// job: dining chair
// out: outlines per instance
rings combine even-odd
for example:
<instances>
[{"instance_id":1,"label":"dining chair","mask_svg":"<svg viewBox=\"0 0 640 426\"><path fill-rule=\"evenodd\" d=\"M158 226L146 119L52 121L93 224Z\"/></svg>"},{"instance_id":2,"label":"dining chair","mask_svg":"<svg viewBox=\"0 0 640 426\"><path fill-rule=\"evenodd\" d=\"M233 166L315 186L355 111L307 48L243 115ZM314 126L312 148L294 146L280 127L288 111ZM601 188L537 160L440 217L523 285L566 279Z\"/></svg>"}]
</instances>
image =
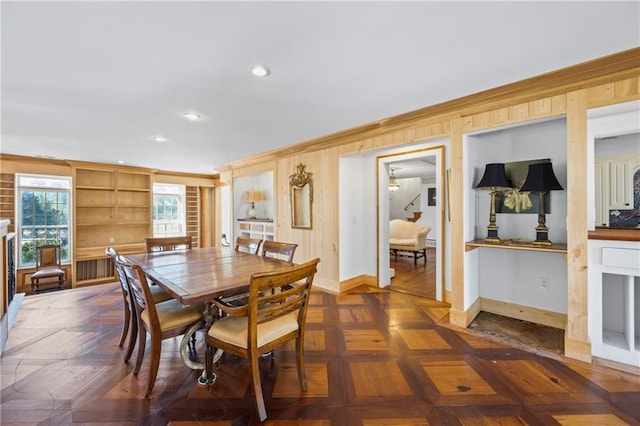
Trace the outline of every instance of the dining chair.
<instances>
[{"instance_id":1,"label":"dining chair","mask_svg":"<svg viewBox=\"0 0 640 426\"><path fill-rule=\"evenodd\" d=\"M159 367L162 343L163 340L182 335L196 323L200 322L204 324L202 319L205 308L205 303L201 303L185 306L173 299L155 304L144 272L140 267L127 261L128 260L119 254L116 258L116 262L122 269L129 285L130 293L138 320L138 349L136 363L133 374L137 376L141 367L145 352L147 332L151 339L151 355L149 375L146 389L145 398L149 396L153 390Z\"/></svg>"},{"instance_id":2,"label":"dining chair","mask_svg":"<svg viewBox=\"0 0 640 426\"><path fill-rule=\"evenodd\" d=\"M271 351L289 341L295 340L296 362L299 383L302 390L306 392L307 386L304 365L304 340L308 301L319 258L299 265L288 267L280 271L254 273L251 277L248 303L241 306L229 306L215 299L213 303L226 315L213 323L206 335L205 339L208 346L206 362L209 371L212 366L212 346L229 353L249 359L256 406L260 420L264 421L267 417L260 377L259 364L260 355ZM275 288L285 288L277 292L271 292Z\"/></svg>"},{"instance_id":3,"label":"dining chair","mask_svg":"<svg viewBox=\"0 0 640 426\"><path fill-rule=\"evenodd\" d=\"M124 357L124 361L128 362L134 349L138 332L138 325L135 307L132 305L133 301L129 291L131 291L125 275L121 267L117 264L116 259L118 254L113 247L106 247L105 252L111 259L121 288L123 299L124 316L123 321L123 327L118 345L119 347L123 346L128 334L129 334L129 342ZM173 298L157 285L151 285L150 289L154 303L159 303ZM131 334L128 333L131 326Z\"/></svg>"},{"instance_id":4,"label":"dining chair","mask_svg":"<svg viewBox=\"0 0 640 426\"><path fill-rule=\"evenodd\" d=\"M258 238L253 238L247 237L239 236L236 238L235 249L236 251L243 252L256 255L259 251L260 246L262 242L262 240Z\"/></svg>"},{"instance_id":5,"label":"dining chair","mask_svg":"<svg viewBox=\"0 0 640 426\"><path fill-rule=\"evenodd\" d=\"M170 251L192 249L192 236L179 236L177 237L149 237L145 238L146 248L148 253L160 251Z\"/></svg>"},{"instance_id":6,"label":"dining chair","mask_svg":"<svg viewBox=\"0 0 640 426\"><path fill-rule=\"evenodd\" d=\"M294 243L281 242L270 240L265 240L262 245L262 257L272 257L279 258L288 262L292 262L294 255L296 249L298 245Z\"/></svg>"},{"instance_id":7,"label":"dining chair","mask_svg":"<svg viewBox=\"0 0 640 426\"><path fill-rule=\"evenodd\" d=\"M51 283L56 283L59 289L63 289L65 273L61 266L60 253L60 244L45 244L36 248L36 270L31 276L31 289L32 293L39 292L41 283L40 280L50 278L56 278L56 281L51 281Z\"/></svg>"}]
</instances>

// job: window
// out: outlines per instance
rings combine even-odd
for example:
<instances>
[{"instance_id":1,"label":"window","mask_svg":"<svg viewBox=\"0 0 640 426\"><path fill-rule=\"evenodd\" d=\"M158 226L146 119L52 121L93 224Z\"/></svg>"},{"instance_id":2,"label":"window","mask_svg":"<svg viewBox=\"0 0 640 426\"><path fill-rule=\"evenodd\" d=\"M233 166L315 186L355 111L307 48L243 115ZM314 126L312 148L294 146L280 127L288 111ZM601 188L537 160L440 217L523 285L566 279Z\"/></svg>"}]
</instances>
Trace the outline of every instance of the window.
<instances>
[{"instance_id":1,"label":"window","mask_svg":"<svg viewBox=\"0 0 640 426\"><path fill-rule=\"evenodd\" d=\"M185 185L163 184L153 184L153 233L154 237L159 237L182 236L186 235L185 206Z\"/></svg>"},{"instance_id":2,"label":"window","mask_svg":"<svg viewBox=\"0 0 640 426\"><path fill-rule=\"evenodd\" d=\"M35 265L36 246L47 244L60 244L61 248L60 253L62 262L69 262L71 257L70 235L71 187L71 178L65 177L30 175L16 174L17 196L17 223L18 267L27 267Z\"/></svg>"}]
</instances>

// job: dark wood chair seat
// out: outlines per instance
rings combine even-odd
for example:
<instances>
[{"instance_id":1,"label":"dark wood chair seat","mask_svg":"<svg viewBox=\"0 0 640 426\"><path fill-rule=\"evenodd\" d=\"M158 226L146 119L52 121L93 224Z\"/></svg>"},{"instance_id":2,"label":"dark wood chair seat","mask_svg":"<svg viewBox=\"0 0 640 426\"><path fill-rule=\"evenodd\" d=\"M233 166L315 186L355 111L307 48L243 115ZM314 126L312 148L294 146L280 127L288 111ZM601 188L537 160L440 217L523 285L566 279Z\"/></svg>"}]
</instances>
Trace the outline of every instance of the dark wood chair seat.
<instances>
[{"instance_id":1,"label":"dark wood chair seat","mask_svg":"<svg viewBox=\"0 0 640 426\"><path fill-rule=\"evenodd\" d=\"M63 268L62 270L60 259L60 245L50 244L37 247L36 252L36 270L31 276L31 291L36 293L40 291L40 285L45 283L40 280L47 280L46 283L56 283L59 289L64 288L65 272ZM55 277L55 281L50 281L48 280Z\"/></svg>"}]
</instances>

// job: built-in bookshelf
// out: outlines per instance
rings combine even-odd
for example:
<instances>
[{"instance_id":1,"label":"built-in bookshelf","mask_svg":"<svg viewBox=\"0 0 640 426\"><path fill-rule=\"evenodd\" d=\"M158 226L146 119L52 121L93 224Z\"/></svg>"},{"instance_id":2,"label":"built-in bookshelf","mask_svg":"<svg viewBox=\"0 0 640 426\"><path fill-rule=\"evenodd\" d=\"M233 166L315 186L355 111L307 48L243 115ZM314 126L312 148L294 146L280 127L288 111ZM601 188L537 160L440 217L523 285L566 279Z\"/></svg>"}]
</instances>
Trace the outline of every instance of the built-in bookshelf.
<instances>
[{"instance_id":1,"label":"built-in bookshelf","mask_svg":"<svg viewBox=\"0 0 640 426\"><path fill-rule=\"evenodd\" d=\"M151 172L142 169L128 170L101 168L90 166L75 166L73 173L74 179L75 219L74 252L75 264L73 286L80 286L112 281L115 279L115 272L110 259L105 254L105 248L110 245L120 253L130 253L141 252L145 250L144 240L152 233L152 193Z\"/></svg>"}]
</instances>

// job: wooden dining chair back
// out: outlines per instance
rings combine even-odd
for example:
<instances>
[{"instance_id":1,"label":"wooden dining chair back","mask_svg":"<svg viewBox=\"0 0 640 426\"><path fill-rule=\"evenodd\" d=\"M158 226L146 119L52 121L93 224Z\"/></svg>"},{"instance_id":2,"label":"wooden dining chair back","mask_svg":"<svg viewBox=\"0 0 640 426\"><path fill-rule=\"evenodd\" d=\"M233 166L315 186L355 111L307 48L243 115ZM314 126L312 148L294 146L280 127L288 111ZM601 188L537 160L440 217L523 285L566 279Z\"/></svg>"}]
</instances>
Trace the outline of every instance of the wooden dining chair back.
<instances>
[{"instance_id":1,"label":"wooden dining chair back","mask_svg":"<svg viewBox=\"0 0 640 426\"><path fill-rule=\"evenodd\" d=\"M284 260L288 262L292 262L294 255L296 249L298 245L294 243L289 243L269 240L265 240L262 245L262 257L273 257L278 258Z\"/></svg>"},{"instance_id":2,"label":"wooden dining chair back","mask_svg":"<svg viewBox=\"0 0 640 426\"><path fill-rule=\"evenodd\" d=\"M192 236L179 236L177 237L148 237L145 239L147 252L149 253L153 252L164 251L187 250L192 248Z\"/></svg>"},{"instance_id":3,"label":"wooden dining chair back","mask_svg":"<svg viewBox=\"0 0 640 426\"><path fill-rule=\"evenodd\" d=\"M129 334L129 341L123 360L127 363L131 356L136 343L136 339L138 336L138 327L136 311L130 293L131 291L125 274L121 267L116 261L118 254L116 250L112 247L107 247L104 252L111 258L117 278L120 284L123 298L123 307L124 313L123 322L123 326L118 346L123 347L125 340ZM154 303L162 302L173 298L165 292L157 285L151 285L150 290Z\"/></svg>"},{"instance_id":4,"label":"wooden dining chair back","mask_svg":"<svg viewBox=\"0 0 640 426\"><path fill-rule=\"evenodd\" d=\"M242 306L229 306L218 300L212 302L226 315L213 323L206 336L206 345L249 359L255 400L260 420L264 421L267 417L261 384L259 366L260 355L269 352L291 340L295 340L296 361L299 383L302 390L306 391L307 386L304 368L304 340L308 301L319 258L299 265L288 267L280 271L255 273L251 277L248 303ZM213 351L207 350L207 364L210 369L212 362L211 355ZM271 291L277 288L280 291Z\"/></svg>"},{"instance_id":5,"label":"wooden dining chair back","mask_svg":"<svg viewBox=\"0 0 640 426\"><path fill-rule=\"evenodd\" d=\"M64 283L65 273L61 266L60 253L60 244L45 244L36 248L36 270L31 276L31 292L38 292L40 289L40 285L43 284L40 280L47 279L47 283L56 283L59 289L63 289ZM55 281L50 281L51 278L55 278Z\"/></svg>"},{"instance_id":6,"label":"wooden dining chair back","mask_svg":"<svg viewBox=\"0 0 640 426\"><path fill-rule=\"evenodd\" d=\"M241 252L249 253L250 254L257 255L259 251L260 246L262 242L262 240L258 238L252 238L240 236L236 238L235 250Z\"/></svg>"},{"instance_id":7,"label":"wooden dining chair back","mask_svg":"<svg viewBox=\"0 0 640 426\"><path fill-rule=\"evenodd\" d=\"M147 333L149 333L151 342L151 353L150 368L145 396L149 396L153 389L159 368L162 340L182 335L193 325L198 322L202 322L202 318L205 307L204 303L185 306L173 299L158 303L154 303L153 297L144 271L138 266L129 262L123 256L117 255L116 262L123 272L129 285L131 297L138 321L138 349L136 363L133 373L135 375L139 374L145 352Z\"/></svg>"}]
</instances>

